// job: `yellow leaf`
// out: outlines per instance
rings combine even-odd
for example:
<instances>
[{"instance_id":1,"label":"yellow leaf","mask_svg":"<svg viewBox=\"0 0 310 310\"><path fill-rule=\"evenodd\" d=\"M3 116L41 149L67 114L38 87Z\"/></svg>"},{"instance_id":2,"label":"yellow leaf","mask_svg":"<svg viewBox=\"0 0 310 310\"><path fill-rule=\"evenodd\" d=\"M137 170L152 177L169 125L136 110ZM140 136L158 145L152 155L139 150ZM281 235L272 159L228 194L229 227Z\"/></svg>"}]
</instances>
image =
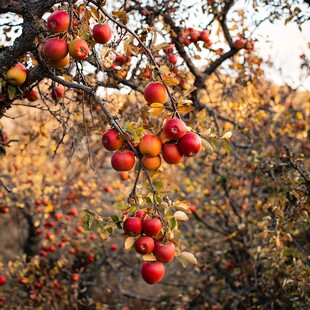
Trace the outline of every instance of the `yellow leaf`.
<instances>
[{"instance_id":1,"label":"yellow leaf","mask_svg":"<svg viewBox=\"0 0 310 310\"><path fill-rule=\"evenodd\" d=\"M297 112L296 115L297 120L303 120L303 114L301 112Z\"/></svg>"},{"instance_id":2,"label":"yellow leaf","mask_svg":"<svg viewBox=\"0 0 310 310\"><path fill-rule=\"evenodd\" d=\"M176 78L170 77L166 77L168 78L163 79L163 81L166 85L171 86L175 86L179 84L179 82Z\"/></svg>"},{"instance_id":3,"label":"yellow leaf","mask_svg":"<svg viewBox=\"0 0 310 310\"><path fill-rule=\"evenodd\" d=\"M151 112L154 116L158 116L163 112L164 108L150 108L149 111L150 114Z\"/></svg>"},{"instance_id":4,"label":"yellow leaf","mask_svg":"<svg viewBox=\"0 0 310 310\"><path fill-rule=\"evenodd\" d=\"M182 107L178 107L178 111L181 113L187 113L192 111L195 110L195 107L189 106L180 106Z\"/></svg>"},{"instance_id":5,"label":"yellow leaf","mask_svg":"<svg viewBox=\"0 0 310 310\"><path fill-rule=\"evenodd\" d=\"M170 70L168 66L164 65L162 66L160 66L159 71L161 74L169 75L170 74Z\"/></svg>"},{"instance_id":6,"label":"yellow leaf","mask_svg":"<svg viewBox=\"0 0 310 310\"><path fill-rule=\"evenodd\" d=\"M108 231L104 230L103 229L100 233L100 237L104 240L106 240L109 236L110 235Z\"/></svg>"},{"instance_id":7,"label":"yellow leaf","mask_svg":"<svg viewBox=\"0 0 310 310\"><path fill-rule=\"evenodd\" d=\"M147 255L143 255L143 260L146 261L156 261L157 260L155 256L152 254L145 254Z\"/></svg>"},{"instance_id":8,"label":"yellow leaf","mask_svg":"<svg viewBox=\"0 0 310 310\"><path fill-rule=\"evenodd\" d=\"M168 48L170 47L170 44L166 42L159 44L153 47L152 51L156 51Z\"/></svg>"},{"instance_id":9,"label":"yellow leaf","mask_svg":"<svg viewBox=\"0 0 310 310\"><path fill-rule=\"evenodd\" d=\"M135 242L135 238L133 237L129 237L125 240L124 244L124 248L127 250L131 249Z\"/></svg>"},{"instance_id":10,"label":"yellow leaf","mask_svg":"<svg viewBox=\"0 0 310 310\"><path fill-rule=\"evenodd\" d=\"M128 18L127 13L124 11L116 11L112 13L114 14L113 15L114 17L122 19L125 23L127 23L129 19Z\"/></svg>"},{"instance_id":11,"label":"yellow leaf","mask_svg":"<svg viewBox=\"0 0 310 310\"><path fill-rule=\"evenodd\" d=\"M151 104L150 107L153 108L163 108L163 103L161 103L155 102Z\"/></svg>"},{"instance_id":12,"label":"yellow leaf","mask_svg":"<svg viewBox=\"0 0 310 310\"><path fill-rule=\"evenodd\" d=\"M174 204L174 208L181 211L187 211L189 208L189 203L186 201L176 201Z\"/></svg>"},{"instance_id":13,"label":"yellow leaf","mask_svg":"<svg viewBox=\"0 0 310 310\"><path fill-rule=\"evenodd\" d=\"M182 252L181 254L182 258L184 258L187 262L192 264L196 264L198 263L196 258L192 253L186 252Z\"/></svg>"},{"instance_id":14,"label":"yellow leaf","mask_svg":"<svg viewBox=\"0 0 310 310\"><path fill-rule=\"evenodd\" d=\"M177 220L184 221L188 220L189 219L187 215L182 211L176 211L174 215L174 216Z\"/></svg>"}]
</instances>

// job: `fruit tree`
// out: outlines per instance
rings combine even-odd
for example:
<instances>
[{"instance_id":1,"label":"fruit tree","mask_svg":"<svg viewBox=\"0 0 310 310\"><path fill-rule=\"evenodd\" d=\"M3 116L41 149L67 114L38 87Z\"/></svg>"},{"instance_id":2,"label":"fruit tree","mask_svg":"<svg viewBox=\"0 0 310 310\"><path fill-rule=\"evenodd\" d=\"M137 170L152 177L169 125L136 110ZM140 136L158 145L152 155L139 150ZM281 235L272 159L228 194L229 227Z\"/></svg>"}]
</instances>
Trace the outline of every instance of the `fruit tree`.
<instances>
[{"instance_id":1,"label":"fruit tree","mask_svg":"<svg viewBox=\"0 0 310 310\"><path fill-rule=\"evenodd\" d=\"M0 32L3 39L0 49L0 120L0 153L3 159L0 177L0 209L4 216L11 214L16 224L25 223L26 230L21 256L0 267L1 304L56 309L108 309L108 305L120 309L128 300L138 300L166 309L221 309L233 305L235 309L256 307L275 308L286 306L304 307L309 300L309 288L305 280L310 275L305 256L310 254L304 239L309 237L309 204L310 180L308 163L309 113L305 107L310 93L300 91L304 77L310 73L309 59L303 50L299 59L301 80L300 87L272 85L264 74L264 61L255 47L262 38L255 31L266 22L297 25L302 30L309 13L308 1L220 0L198 2L169 0L161 1L57 0L9 0L0 2ZM178 289L179 295L172 290L158 299L130 289L130 283L142 280L144 285L169 285ZM102 269L108 283L111 279L110 270L121 275L117 286L113 281L99 297L93 281ZM6 135L5 119L14 120L16 135ZM25 125L17 113L31 115ZM170 295L174 298L172 304L166 305ZM67 167L58 157L68 159ZM131 303L135 308L147 305ZM182 279L183 267L188 277Z\"/></svg>"}]
</instances>

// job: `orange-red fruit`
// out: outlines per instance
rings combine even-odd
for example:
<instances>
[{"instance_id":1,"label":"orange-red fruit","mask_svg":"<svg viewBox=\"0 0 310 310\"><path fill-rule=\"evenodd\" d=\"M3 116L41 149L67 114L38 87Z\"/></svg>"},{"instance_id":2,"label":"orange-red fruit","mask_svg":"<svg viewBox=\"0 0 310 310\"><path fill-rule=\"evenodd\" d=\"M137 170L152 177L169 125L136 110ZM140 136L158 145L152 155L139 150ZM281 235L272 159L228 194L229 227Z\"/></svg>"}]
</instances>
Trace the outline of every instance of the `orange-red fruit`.
<instances>
[{"instance_id":1,"label":"orange-red fruit","mask_svg":"<svg viewBox=\"0 0 310 310\"><path fill-rule=\"evenodd\" d=\"M170 54L168 57L168 62L169 62L174 65L177 63L178 59L178 57L174 54Z\"/></svg>"},{"instance_id":2,"label":"orange-red fruit","mask_svg":"<svg viewBox=\"0 0 310 310\"><path fill-rule=\"evenodd\" d=\"M139 235L142 233L142 219L138 217L130 217L125 220L123 227L124 232L128 235L134 236Z\"/></svg>"},{"instance_id":3,"label":"orange-red fruit","mask_svg":"<svg viewBox=\"0 0 310 310\"><path fill-rule=\"evenodd\" d=\"M195 30L191 30L193 31L190 31L190 38L191 42L195 43L198 42L199 38L199 32Z\"/></svg>"},{"instance_id":4,"label":"orange-red fruit","mask_svg":"<svg viewBox=\"0 0 310 310\"><path fill-rule=\"evenodd\" d=\"M70 62L70 58L69 53L63 58L58 60L52 61L54 60L48 60L48 64L52 67L55 68L60 69L64 68L68 66Z\"/></svg>"},{"instance_id":5,"label":"orange-red fruit","mask_svg":"<svg viewBox=\"0 0 310 310\"><path fill-rule=\"evenodd\" d=\"M104 24L100 25L95 25L92 32L94 40L98 43L103 44L107 43L111 38L112 36L112 31L109 25L107 24Z\"/></svg>"},{"instance_id":6,"label":"orange-red fruit","mask_svg":"<svg viewBox=\"0 0 310 310\"><path fill-rule=\"evenodd\" d=\"M195 133L191 132L188 133L187 133L178 141L177 145L180 151L183 155L188 157L192 157L196 155L200 152L202 146L200 137Z\"/></svg>"},{"instance_id":7,"label":"orange-red fruit","mask_svg":"<svg viewBox=\"0 0 310 310\"><path fill-rule=\"evenodd\" d=\"M156 261L157 262L144 262L142 266L141 273L143 280L147 283L152 285L153 284L160 282L163 278L165 273L165 269L164 265L160 262Z\"/></svg>"},{"instance_id":8,"label":"orange-red fruit","mask_svg":"<svg viewBox=\"0 0 310 310\"><path fill-rule=\"evenodd\" d=\"M52 89L51 94L52 99L56 100L56 97L58 101L59 100L64 96L64 87L61 85L59 85Z\"/></svg>"},{"instance_id":9,"label":"orange-red fruit","mask_svg":"<svg viewBox=\"0 0 310 310\"><path fill-rule=\"evenodd\" d=\"M153 157L159 155L160 152L162 148L162 143L160 139L158 137L151 134L145 134L141 139L139 145L139 150L143 156L144 155L145 155Z\"/></svg>"},{"instance_id":10,"label":"orange-red fruit","mask_svg":"<svg viewBox=\"0 0 310 310\"><path fill-rule=\"evenodd\" d=\"M115 64L119 66L122 66L126 61L126 60L125 56L121 55L117 55L114 61Z\"/></svg>"},{"instance_id":11,"label":"orange-red fruit","mask_svg":"<svg viewBox=\"0 0 310 310\"><path fill-rule=\"evenodd\" d=\"M26 99L27 97L28 101L33 102L39 99L39 95L38 94L35 90L31 90L26 96Z\"/></svg>"},{"instance_id":12,"label":"orange-red fruit","mask_svg":"<svg viewBox=\"0 0 310 310\"><path fill-rule=\"evenodd\" d=\"M234 46L238 49L240 49L245 48L246 42L247 41L241 38L240 38L238 39L234 42Z\"/></svg>"},{"instance_id":13,"label":"orange-red fruit","mask_svg":"<svg viewBox=\"0 0 310 310\"><path fill-rule=\"evenodd\" d=\"M112 167L117 171L128 171L132 169L135 163L135 156L133 152L128 150L123 150L125 151L117 151L112 155L111 162Z\"/></svg>"},{"instance_id":14,"label":"orange-red fruit","mask_svg":"<svg viewBox=\"0 0 310 310\"><path fill-rule=\"evenodd\" d=\"M122 146L124 142L124 141L120 136L118 131L114 129L110 129L104 133L102 137L102 143L105 148L110 151L114 151L120 149Z\"/></svg>"},{"instance_id":15,"label":"orange-red fruit","mask_svg":"<svg viewBox=\"0 0 310 310\"><path fill-rule=\"evenodd\" d=\"M57 10L50 15L47 20L47 25L50 32L54 34L56 33L60 33L68 30L70 25L70 17L68 13L64 11L58 10Z\"/></svg>"},{"instance_id":16,"label":"orange-red fruit","mask_svg":"<svg viewBox=\"0 0 310 310\"><path fill-rule=\"evenodd\" d=\"M155 236L161 231L162 227L162 223L160 219L156 217L154 218L148 218L144 219L143 224L143 232L148 236L154 237Z\"/></svg>"},{"instance_id":17,"label":"orange-red fruit","mask_svg":"<svg viewBox=\"0 0 310 310\"><path fill-rule=\"evenodd\" d=\"M180 163L183 159L183 155L180 151L177 145L175 144L168 143L163 146L162 153L163 159L169 164L176 164Z\"/></svg>"},{"instance_id":18,"label":"orange-red fruit","mask_svg":"<svg viewBox=\"0 0 310 310\"><path fill-rule=\"evenodd\" d=\"M71 57L77 60L82 60L86 58L88 54L89 48L86 41L82 39L78 38L75 38L69 45L69 53Z\"/></svg>"},{"instance_id":19,"label":"orange-red fruit","mask_svg":"<svg viewBox=\"0 0 310 310\"><path fill-rule=\"evenodd\" d=\"M166 90L164 86L161 82L151 82L145 87L144 92L144 96L146 101L150 104L155 103L153 102L160 103L165 103L168 99L168 95Z\"/></svg>"},{"instance_id":20,"label":"orange-red fruit","mask_svg":"<svg viewBox=\"0 0 310 310\"><path fill-rule=\"evenodd\" d=\"M161 159L159 155L157 156L152 157L148 156L143 156L142 159L142 163L145 169L149 171L151 171L155 170L159 168L161 164Z\"/></svg>"},{"instance_id":21,"label":"orange-red fruit","mask_svg":"<svg viewBox=\"0 0 310 310\"><path fill-rule=\"evenodd\" d=\"M17 64L13 66L6 72L6 76L9 84L16 86L18 86L24 83L27 77L27 70L25 66L22 63L18 62Z\"/></svg>"},{"instance_id":22,"label":"orange-red fruit","mask_svg":"<svg viewBox=\"0 0 310 310\"><path fill-rule=\"evenodd\" d=\"M4 275L0 275L0 286L7 284L6 283L6 277Z\"/></svg>"},{"instance_id":23,"label":"orange-red fruit","mask_svg":"<svg viewBox=\"0 0 310 310\"><path fill-rule=\"evenodd\" d=\"M46 58L51 60L53 61L57 61L61 59L65 58L68 53L68 45L66 41L62 39L56 38L50 38L45 42L44 49L44 54Z\"/></svg>"},{"instance_id":24,"label":"orange-red fruit","mask_svg":"<svg viewBox=\"0 0 310 310\"><path fill-rule=\"evenodd\" d=\"M73 274L72 275L72 281L75 282L79 281L79 274L75 273Z\"/></svg>"},{"instance_id":25,"label":"orange-red fruit","mask_svg":"<svg viewBox=\"0 0 310 310\"><path fill-rule=\"evenodd\" d=\"M202 42L207 42L209 38L209 31L207 30L203 30L202 32L201 30L200 36L200 40L204 41Z\"/></svg>"},{"instance_id":26,"label":"orange-red fruit","mask_svg":"<svg viewBox=\"0 0 310 310\"><path fill-rule=\"evenodd\" d=\"M138 217L142 219L144 216L144 211L140 209L136 211L136 217Z\"/></svg>"},{"instance_id":27,"label":"orange-red fruit","mask_svg":"<svg viewBox=\"0 0 310 310\"><path fill-rule=\"evenodd\" d=\"M129 172L127 171L120 171L119 174L121 180L127 180L129 177Z\"/></svg>"},{"instance_id":28,"label":"orange-red fruit","mask_svg":"<svg viewBox=\"0 0 310 310\"><path fill-rule=\"evenodd\" d=\"M143 255L152 253L155 246L155 242L154 242L153 238L152 238L148 236L140 236L135 242L134 247L136 251L137 252Z\"/></svg>"},{"instance_id":29,"label":"orange-red fruit","mask_svg":"<svg viewBox=\"0 0 310 310\"><path fill-rule=\"evenodd\" d=\"M167 243L161 242L156 242L155 247L153 251L153 253L157 260L163 263L168 263L172 261L175 255L175 246L173 242L169 241Z\"/></svg>"},{"instance_id":30,"label":"orange-red fruit","mask_svg":"<svg viewBox=\"0 0 310 310\"><path fill-rule=\"evenodd\" d=\"M187 130L187 128L184 122L180 119L176 118L172 118L166 122L163 128L164 133L166 137L173 140L177 140L181 138L186 134Z\"/></svg>"}]
</instances>

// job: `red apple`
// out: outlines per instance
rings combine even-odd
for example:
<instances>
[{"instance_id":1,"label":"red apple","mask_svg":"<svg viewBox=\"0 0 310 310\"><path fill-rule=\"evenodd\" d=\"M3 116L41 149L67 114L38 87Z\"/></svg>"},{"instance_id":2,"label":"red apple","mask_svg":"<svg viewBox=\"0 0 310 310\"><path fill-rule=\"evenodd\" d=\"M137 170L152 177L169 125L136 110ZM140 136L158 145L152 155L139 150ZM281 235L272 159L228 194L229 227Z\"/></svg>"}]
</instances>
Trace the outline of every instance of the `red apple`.
<instances>
[{"instance_id":1,"label":"red apple","mask_svg":"<svg viewBox=\"0 0 310 310\"><path fill-rule=\"evenodd\" d=\"M104 24L100 25L95 25L92 32L94 40L98 43L103 44L107 43L111 38L112 36L112 31L109 25L107 24Z\"/></svg>"},{"instance_id":2,"label":"red apple","mask_svg":"<svg viewBox=\"0 0 310 310\"><path fill-rule=\"evenodd\" d=\"M111 245L111 250L113 251L117 251L118 249L118 244L115 243Z\"/></svg>"},{"instance_id":3,"label":"red apple","mask_svg":"<svg viewBox=\"0 0 310 310\"><path fill-rule=\"evenodd\" d=\"M60 69L64 68L68 66L70 62L70 58L69 53L63 58L58 60L51 60L51 59L47 61L50 66L54 68Z\"/></svg>"},{"instance_id":4,"label":"red apple","mask_svg":"<svg viewBox=\"0 0 310 310\"><path fill-rule=\"evenodd\" d=\"M143 219L144 215L144 211L140 209L136 211L136 217L138 217L142 219Z\"/></svg>"},{"instance_id":5,"label":"red apple","mask_svg":"<svg viewBox=\"0 0 310 310\"><path fill-rule=\"evenodd\" d=\"M160 282L163 278L165 273L165 269L164 265L160 262L156 261L157 262L144 262L142 266L141 273L143 279L146 283L150 284L154 284Z\"/></svg>"},{"instance_id":6,"label":"red apple","mask_svg":"<svg viewBox=\"0 0 310 310\"><path fill-rule=\"evenodd\" d=\"M204 30L202 31L201 31L199 39L200 38L203 42L207 42L209 38L209 37L210 34L208 30Z\"/></svg>"},{"instance_id":7,"label":"red apple","mask_svg":"<svg viewBox=\"0 0 310 310\"><path fill-rule=\"evenodd\" d=\"M175 255L175 246L173 242L169 241L167 243L163 242L156 242L155 247L153 251L153 253L157 260L163 263L168 263L172 261Z\"/></svg>"},{"instance_id":8,"label":"red apple","mask_svg":"<svg viewBox=\"0 0 310 310\"><path fill-rule=\"evenodd\" d=\"M142 232L142 219L138 217L130 217L125 220L123 227L125 234L133 236L140 235Z\"/></svg>"},{"instance_id":9,"label":"red apple","mask_svg":"<svg viewBox=\"0 0 310 310\"><path fill-rule=\"evenodd\" d=\"M47 20L47 25L50 32L54 34L64 32L68 30L70 25L70 17L68 13L64 11L58 10L57 10L50 15Z\"/></svg>"},{"instance_id":10,"label":"red apple","mask_svg":"<svg viewBox=\"0 0 310 310\"><path fill-rule=\"evenodd\" d=\"M151 134L145 134L141 139L139 145L139 150L143 156L144 155L151 156L151 157L158 156L162 148L162 143L160 139L158 137Z\"/></svg>"},{"instance_id":11,"label":"red apple","mask_svg":"<svg viewBox=\"0 0 310 310\"><path fill-rule=\"evenodd\" d=\"M191 212L195 212L196 210L196 206L194 205L190 205L189 208L191 211Z\"/></svg>"},{"instance_id":12,"label":"red apple","mask_svg":"<svg viewBox=\"0 0 310 310\"><path fill-rule=\"evenodd\" d=\"M111 160L111 164L114 170L115 169L117 171L128 171L132 169L135 163L135 156L133 152L129 150L126 150L122 151L117 151L112 155Z\"/></svg>"},{"instance_id":13,"label":"red apple","mask_svg":"<svg viewBox=\"0 0 310 310\"><path fill-rule=\"evenodd\" d=\"M180 41L184 46L188 46L191 42L189 38L183 33L181 33L180 36L179 41L180 39Z\"/></svg>"},{"instance_id":14,"label":"red apple","mask_svg":"<svg viewBox=\"0 0 310 310\"><path fill-rule=\"evenodd\" d=\"M37 91L33 90L32 90L27 94L26 95L26 99L27 97L28 101L33 102L39 99L39 95Z\"/></svg>"},{"instance_id":15,"label":"red apple","mask_svg":"<svg viewBox=\"0 0 310 310\"><path fill-rule=\"evenodd\" d=\"M72 281L74 282L78 282L79 280L79 274L75 273L73 274L72 275Z\"/></svg>"},{"instance_id":16,"label":"red apple","mask_svg":"<svg viewBox=\"0 0 310 310\"><path fill-rule=\"evenodd\" d=\"M169 62L174 65L177 63L178 59L177 55L173 54L170 54L168 57L168 62Z\"/></svg>"},{"instance_id":17,"label":"red apple","mask_svg":"<svg viewBox=\"0 0 310 310\"><path fill-rule=\"evenodd\" d=\"M56 86L56 87L52 89L51 94L52 100L53 98L56 102L56 97L58 101L59 100L63 97L64 97L64 92L65 90L63 86L61 85L60 85Z\"/></svg>"},{"instance_id":18,"label":"red apple","mask_svg":"<svg viewBox=\"0 0 310 310\"><path fill-rule=\"evenodd\" d=\"M16 86L18 86L24 83L27 77L27 70L26 68L22 63L18 62L17 64L12 67L6 72L6 76L9 84Z\"/></svg>"},{"instance_id":19,"label":"red apple","mask_svg":"<svg viewBox=\"0 0 310 310\"><path fill-rule=\"evenodd\" d=\"M255 42L254 40L247 40L245 44L245 49L248 51L252 51L254 50L254 46Z\"/></svg>"},{"instance_id":20,"label":"red apple","mask_svg":"<svg viewBox=\"0 0 310 310\"><path fill-rule=\"evenodd\" d=\"M50 38L45 42L44 49L44 54L47 59L53 61L57 61L66 57L68 53L68 45L66 41L62 39L56 38Z\"/></svg>"},{"instance_id":21,"label":"red apple","mask_svg":"<svg viewBox=\"0 0 310 310\"><path fill-rule=\"evenodd\" d=\"M129 172L127 171L119 171L119 175L121 180L127 180L129 177Z\"/></svg>"},{"instance_id":22,"label":"red apple","mask_svg":"<svg viewBox=\"0 0 310 310\"><path fill-rule=\"evenodd\" d=\"M167 54L171 54L173 52L174 44L170 44L169 47L164 50L165 53Z\"/></svg>"},{"instance_id":23,"label":"red apple","mask_svg":"<svg viewBox=\"0 0 310 310\"><path fill-rule=\"evenodd\" d=\"M175 144L167 143L169 144L165 144L162 149L162 155L164 160L169 164L176 164L180 163L183 159L183 155L180 151L177 145Z\"/></svg>"},{"instance_id":24,"label":"red apple","mask_svg":"<svg viewBox=\"0 0 310 310\"><path fill-rule=\"evenodd\" d=\"M78 38L77 38L70 42L69 47L69 52L70 56L76 60L82 60L86 58L88 54L89 48L87 43L85 40Z\"/></svg>"},{"instance_id":25,"label":"red apple","mask_svg":"<svg viewBox=\"0 0 310 310\"><path fill-rule=\"evenodd\" d=\"M152 253L155 246L155 242L154 242L153 238L152 238L148 236L140 236L135 242L134 247L137 253L138 253L143 255Z\"/></svg>"},{"instance_id":26,"label":"red apple","mask_svg":"<svg viewBox=\"0 0 310 310\"><path fill-rule=\"evenodd\" d=\"M0 275L0 286L7 284L6 283L6 277L4 275Z\"/></svg>"},{"instance_id":27,"label":"red apple","mask_svg":"<svg viewBox=\"0 0 310 310\"><path fill-rule=\"evenodd\" d=\"M126 61L126 57L122 55L117 55L114 61L114 64L118 66L122 66Z\"/></svg>"},{"instance_id":28,"label":"red apple","mask_svg":"<svg viewBox=\"0 0 310 310\"><path fill-rule=\"evenodd\" d=\"M234 45L237 49L241 49L245 48L246 42L246 40L242 38L237 39L234 43Z\"/></svg>"},{"instance_id":29,"label":"red apple","mask_svg":"<svg viewBox=\"0 0 310 310\"><path fill-rule=\"evenodd\" d=\"M143 224L143 232L148 236L154 237L155 236L161 231L162 227L162 223L160 219L156 217L154 218L148 218L144 219Z\"/></svg>"},{"instance_id":30,"label":"red apple","mask_svg":"<svg viewBox=\"0 0 310 310\"><path fill-rule=\"evenodd\" d=\"M161 82L151 82L145 87L144 92L144 97L146 101L150 104L155 103L165 103L168 99L168 95L166 90L164 86Z\"/></svg>"},{"instance_id":31,"label":"red apple","mask_svg":"<svg viewBox=\"0 0 310 310\"><path fill-rule=\"evenodd\" d=\"M102 143L105 148L110 151L114 151L120 149L122 146L124 142L124 141L120 136L118 131L114 129L110 129L104 133L102 137Z\"/></svg>"},{"instance_id":32,"label":"red apple","mask_svg":"<svg viewBox=\"0 0 310 310\"><path fill-rule=\"evenodd\" d=\"M190 36L190 41L194 43L198 42L200 35L199 37L199 32L193 29L194 30L191 30L189 34Z\"/></svg>"},{"instance_id":33,"label":"red apple","mask_svg":"<svg viewBox=\"0 0 310 310\"><path fill-rule=\"evenodd\" d=\"M173 140L177 140L181 138L186 134L187 130L186 124L180 119L177 118L173 118L169 120L164 124L163 131L166 137Z\"/></svg>"},{"instance_id":34,"label":"red apple","mask_svg":"<svg viewBox=\"0 0 310 310\"><path fill-rule=\"evenodd\" d=\"M143 156L141 161L143 165L146 170L151 171L155 170L159 168L161 164L161 158L158 154L158 156L150 157L152 156Z\"/></svg>"},{"instance_id":35,"label":"red apple","mask_svg":"<svg viewBox=\"0 0 310 310\"><path fill-rule=\"evenodd\" d=\"M200 152L202 146L200 137L195 133L191 132L188 133L187 133L178 141L177 145L180 151L183 155L188 157L192 157L196 155Z\"/></svg>"}]
</instances>

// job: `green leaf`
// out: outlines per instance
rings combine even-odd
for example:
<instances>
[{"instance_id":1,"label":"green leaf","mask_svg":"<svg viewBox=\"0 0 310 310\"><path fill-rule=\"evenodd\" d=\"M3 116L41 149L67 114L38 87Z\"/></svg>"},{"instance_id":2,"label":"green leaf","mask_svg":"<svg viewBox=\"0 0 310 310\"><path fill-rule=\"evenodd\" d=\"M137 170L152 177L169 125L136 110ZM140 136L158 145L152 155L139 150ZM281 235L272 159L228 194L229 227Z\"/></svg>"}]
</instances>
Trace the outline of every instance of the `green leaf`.
<instances>
[{"instance_id":1,"label":"green leaf","mask_svg":"<svg viewBox=\"0 0 310 310\"><path fill-rule=\"evenodd\" d=\"M8 85L8 86L7 90L8 88L9 99L12 100L13 100L16 93L16 87L12 86L13 85Z\"/></svg>"},{"instance_id":2,"label":"green leaf","mask_svg":"<svg viewBox=\"0 0 310 310\"><path fill-rule=\"evenodd\" d=\"M122 229L120 222L120 220L118 216L116 215L111 215L111 218L115 224L116 224L117 228Z\"/></svg>"},{"instance_id":3,"label":"green leaf","mask_svg":"<svg viewBox=\"0 0 310 310\"><path fill-rule=\"evenodd\" d=\"M177 225L177 221L175 217L172 217L169 221L169 226L170 230L171 230L175 229Z\"/></svg>"},{"instance_id":4,"label":"green leaf","mask_svg":"<svg viewBox=\"0 0 310 310\"><path fill-rule=\"evenodd\" d=\"M231 149L230 145L226 139L223 139L222 141L222 145L224 148L227 154L230 155L231 153Z\"/></svg>"},{"instance_id":5,"label":"green leaf","mask_svg":"<svg viewBox=\"0 0 310 310\"><path fill-rule=\"evenodd\" d=\"M93 221L90 226L89 230L94 230L98 228L99 227L99 223L98 220L93 220Z\"/></svg>"},{"instance_id":6,"label":"green leaf","mask_svg":"<svg viewBox=\"0 0 310 310\"><path fill-rule=\"evenodd\" d=\"M89 230L90 222L90 215L86 213L85 215L84 213L84 230L89 231L90 229Z\"/></svg>"}]
</instances>

